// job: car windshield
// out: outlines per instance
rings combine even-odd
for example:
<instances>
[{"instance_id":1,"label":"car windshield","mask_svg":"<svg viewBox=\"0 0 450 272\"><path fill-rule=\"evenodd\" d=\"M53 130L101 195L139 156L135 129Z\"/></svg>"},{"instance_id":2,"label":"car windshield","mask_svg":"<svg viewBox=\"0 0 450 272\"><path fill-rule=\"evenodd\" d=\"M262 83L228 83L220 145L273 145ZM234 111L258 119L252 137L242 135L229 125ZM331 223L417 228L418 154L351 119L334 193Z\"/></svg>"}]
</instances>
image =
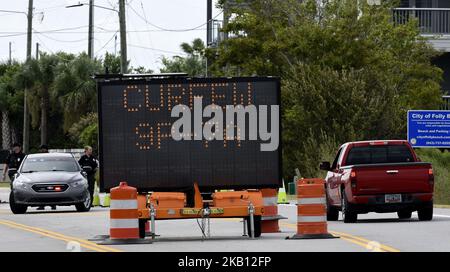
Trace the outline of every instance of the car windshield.
<instances>
[{"instance_id":1,"label":"car windshield","mask_svg":"<svg viewBox=\"0 0 450 272\"><path fill-rule=\"evenodd\" d=\"M56 171L75 172L80 171L79 167L74 159L70 157L38 157L34 158L28 158L23 162L23 166L21 170L22 173L43 172L52 171Z\"/></svg>"},{"instance_id":2,"label":"car windshield","mask_svg":"<svg viewBox=\"0 0 450 272\"><path fill-rule=\"evenodd\" d=\"M414 159L411 150L405 145L383 145L379 146L375 146L353 147L349 152L347 160L345 165L373 164L392 163L414 162Z\"/></svg>"}]
</instances>

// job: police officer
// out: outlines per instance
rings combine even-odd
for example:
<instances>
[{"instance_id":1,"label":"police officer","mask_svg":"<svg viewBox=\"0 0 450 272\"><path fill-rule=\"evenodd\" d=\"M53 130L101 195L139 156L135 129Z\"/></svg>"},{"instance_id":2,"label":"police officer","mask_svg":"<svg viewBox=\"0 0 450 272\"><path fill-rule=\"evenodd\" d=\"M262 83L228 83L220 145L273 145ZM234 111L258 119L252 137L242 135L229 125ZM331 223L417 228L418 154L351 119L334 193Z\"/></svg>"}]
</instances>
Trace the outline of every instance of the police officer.
<instances>
[{"instance_id":1,"label":"police officer","mask_svg":"<svg viewBox=\"0 0 450 272\"><path fill-rule=\"evenodd\" d=\"M39 153L49 153L49 150L48 145L44 144L40 146Z\"/></svg>"},{"instance_id":2,"label":"police officer","mask_svg":"<svg viewBox=\"0 0 450 272\"><path fill-rule=\"evenodd\" d=\"M88 187L91 199L91 205L92 205L94 189L95 181L95 176L96 170L98 166L97 161L93 155L92 152L92 147L88 146L84 147L85 153L80 159L79 162L80 165L87 174L88 183Z\"/></svg>"},{"instance_id":3,"label":"police officer","mask_svg":"<svg viewBox=\"0 0 450 272\"><path fill-rule=\"evenodd\" d=\"M21 164L25 156L25 155L22 151L21 145L17 143L14 143L12 153L9 154L6 160L6 164L4 165L3 176L4 181L6 177L6 173L7 173L11 182L11 190L12 188L12 183L14 179L14 176Z\"/></svg>"}]
</instances>

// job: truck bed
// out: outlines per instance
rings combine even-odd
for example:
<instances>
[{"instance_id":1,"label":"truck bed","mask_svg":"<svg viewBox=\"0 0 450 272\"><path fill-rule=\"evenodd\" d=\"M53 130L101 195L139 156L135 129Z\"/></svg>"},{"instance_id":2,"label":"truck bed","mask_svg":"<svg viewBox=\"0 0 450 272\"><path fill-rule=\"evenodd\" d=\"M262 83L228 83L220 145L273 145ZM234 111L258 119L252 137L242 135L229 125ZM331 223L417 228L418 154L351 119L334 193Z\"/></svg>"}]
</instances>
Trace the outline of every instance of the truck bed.
<instances>
[{"instance_id":1,"label":"truck bed","mask_svg":"<svg viewBox=\"0 0 450 272\"><path fill-rule=\"evenodd\" d=\"M424 162L410 162L406 163L395 163L369 164L353 165L342 167L344 169L350 169L356 172L356 189L354 193L356 195L361 195L395 193L427 193L432 192L432 186L430 186L429 177L429 169L431 169L431 164Z\"/></svg>"}]
</instances>

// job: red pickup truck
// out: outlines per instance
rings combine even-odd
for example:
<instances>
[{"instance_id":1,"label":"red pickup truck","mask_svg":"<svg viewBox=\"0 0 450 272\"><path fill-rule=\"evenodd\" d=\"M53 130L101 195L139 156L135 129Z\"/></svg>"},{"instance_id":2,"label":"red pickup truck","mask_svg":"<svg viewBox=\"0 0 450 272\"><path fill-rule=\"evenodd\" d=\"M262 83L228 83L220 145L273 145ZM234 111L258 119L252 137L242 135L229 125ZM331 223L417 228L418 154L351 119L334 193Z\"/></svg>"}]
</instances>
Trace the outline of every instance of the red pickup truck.
<instances>
[{"instance_id":1,"label":"red pickup truck","mask_svg":"<svg viewBox=\"0 0 450 272\"><path fill-rule=\"evenodd\" d=\"M397 212L399 219L410 219L413 211L417 211L419 220L424 221L432 220L433 214L433 203L434 181L433 169L431 163L421 162L408 142L401 140L389 140L387 141L366 141L345 143L339 149L333 163L323 161L320 165L320 169L328 171L326 176L327 216L328 221L337 221L341 210L344 223L353 223L357 221L357 215L370 212L384 213Z\"/></svg>"}]
</instances>

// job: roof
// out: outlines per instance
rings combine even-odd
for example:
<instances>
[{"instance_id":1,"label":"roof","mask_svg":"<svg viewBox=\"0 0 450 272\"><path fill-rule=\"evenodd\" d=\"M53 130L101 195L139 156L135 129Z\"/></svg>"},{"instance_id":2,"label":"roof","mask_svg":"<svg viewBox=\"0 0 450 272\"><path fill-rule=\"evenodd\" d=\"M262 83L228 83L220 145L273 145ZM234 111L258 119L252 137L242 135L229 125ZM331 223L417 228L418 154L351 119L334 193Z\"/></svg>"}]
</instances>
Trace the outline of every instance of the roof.
<instances>
[{"instance_id":1,"label":"roof","mask_svg":"<svg viewBox=\"0 0 450 272\"><path fill-rule=\"evenodd\" d=\"M348 142L344 144L368 144L374 142L379 142L396 143L408 143L408 141L406 140L365 140L367 141L362 141Z\"/></svg>"},{"instance_id":2,"label":"roof","mask_svg":"<svg viewBox=\"0 0 450 272\"><path fill-rule=\"evenodd\" d=\"M30 154L26 157L29 158L37 158L54 157L72 157L74 156L70 153L36 153L34 154Z\"/></svg>"}]
</instances>

